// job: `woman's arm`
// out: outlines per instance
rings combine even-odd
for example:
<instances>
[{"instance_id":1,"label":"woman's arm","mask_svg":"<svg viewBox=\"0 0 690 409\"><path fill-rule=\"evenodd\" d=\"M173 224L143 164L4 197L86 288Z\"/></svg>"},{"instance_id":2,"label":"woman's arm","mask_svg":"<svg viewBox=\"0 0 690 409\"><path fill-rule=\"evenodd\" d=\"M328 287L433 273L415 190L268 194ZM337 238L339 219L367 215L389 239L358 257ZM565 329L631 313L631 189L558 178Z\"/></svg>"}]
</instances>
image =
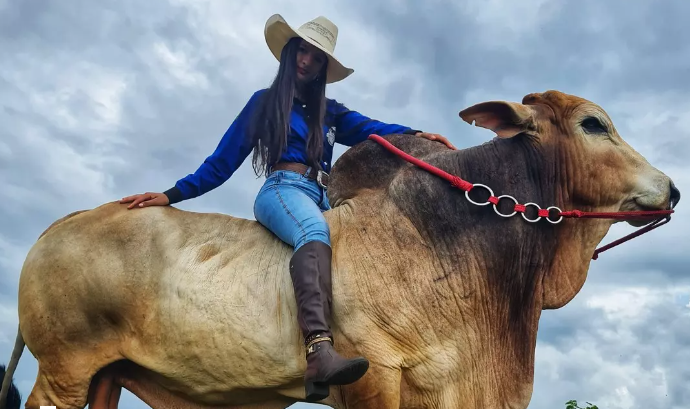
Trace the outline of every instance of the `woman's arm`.
<instances>
[{"instance_id":1,"label":"woman's arm","mask_svg":"<svg viewBox=\"0 0 690 409\"><path fill-rule=\"evenodd\" d=\"M241 165L252 150L251 142L246 131L254 109L256 105L257 98L262 91L256 91L222 137L214 152L209 156L205 160L195 172L177 181L173 187L164 192L172 204L202 195L218 187L228 180Z\"/></svg>"},{"instance_id":2,"label":"woman's arm","mask_svg":"<svg viewBox=\"0 0 690 409\"><path fill-rule=\"evenodd\" d=\"M368 117L356 111L349 109L341 103L333 101L333 108L332 112L333 118L333 124L336 129L336 142L348 146L353 146L367 139L369 135L373 133L381 135L397 133L404 133L413 135L421 131L413 129L407 126L385 123Z\"/></svg>"},{"instance_id":3,"label":"woman's arm","mask_svg":"<svg viewBox=\"0 0 690 409\"><path fill-rule=\"evenodd\" d=\"M336 128L336 142L348 146L353 146L367 139L370 134L375 134L382 135L399 133L418 136L443 143L452 149L456 149L446 138L438 134L428 133L402 125L385 123L365 116L358 112L347 108L343 104L333 101L333 122Z\"/></svg>"}]
</instances>

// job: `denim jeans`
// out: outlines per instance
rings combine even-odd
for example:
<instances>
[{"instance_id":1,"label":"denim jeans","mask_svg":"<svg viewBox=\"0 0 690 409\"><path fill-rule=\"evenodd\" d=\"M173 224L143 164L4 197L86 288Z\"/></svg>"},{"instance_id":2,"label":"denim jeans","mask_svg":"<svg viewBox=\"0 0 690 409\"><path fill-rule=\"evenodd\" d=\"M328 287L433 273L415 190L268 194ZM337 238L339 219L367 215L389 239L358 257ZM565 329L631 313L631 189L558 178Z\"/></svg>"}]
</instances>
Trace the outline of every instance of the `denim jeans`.
<instances>
[{"instance_id":1,"label":"denim jeans","mask_svg":"<svg viewBox=\"0 0 690 409\"><path fill-rule=\"evenodd\" d=\"M270 174L261 188L254 203L254 213L256 220L285 242L293 247L293 252L306 243L315 240L320 240L330 246L330 232L329 227L322 213L330 208L325 190L319 186L317 182L299 173L285 170L279 170Z\"/></svg>"}]
</instances>

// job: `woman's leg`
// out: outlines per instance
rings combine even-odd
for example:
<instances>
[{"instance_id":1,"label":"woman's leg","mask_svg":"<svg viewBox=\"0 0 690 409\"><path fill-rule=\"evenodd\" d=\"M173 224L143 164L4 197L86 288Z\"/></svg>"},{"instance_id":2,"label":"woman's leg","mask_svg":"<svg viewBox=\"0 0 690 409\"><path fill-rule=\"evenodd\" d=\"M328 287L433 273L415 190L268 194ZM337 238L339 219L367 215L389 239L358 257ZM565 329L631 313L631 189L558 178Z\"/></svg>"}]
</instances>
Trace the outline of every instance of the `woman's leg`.
<instances>
[{"instance_id":1,"label":"woman's leg","mask_svg":"<svg viewBox=\"0 0 690 409\"><path fill-rule=\"evenodd\" d=\"M307 368L305 376L306 399L313 402L325 399L329 393L329 385L342 385L354 382L363 376L368 368L368 361L360 357L347 360L340 356L333 348L333 339L327 319L330 317L332 293L331 284L331 263L330 230L321 212L329 207L324 204L325 194L315 182L293 172L281 171L270 176L257 196L254 211L256 219L284 241L295 248L290 263L290 272L298 308L298 320L307 348Z\"/></svg>"},{"instance_id":2,"label":"woman's leg","mask_svg":"<svg viewBox=\"0 0 690 409\"><path fill-rule=\"evenodd\" d=\"M257 220L282 240L293 247L294 253L306 243L317 240L330 246L330 232L329 227L322 213L323 209L319 206L325 193L316 183L297 173L286 171L278 171L269 177L257 196L254 207L254 213Z\"/></svg>"}]
</instances>

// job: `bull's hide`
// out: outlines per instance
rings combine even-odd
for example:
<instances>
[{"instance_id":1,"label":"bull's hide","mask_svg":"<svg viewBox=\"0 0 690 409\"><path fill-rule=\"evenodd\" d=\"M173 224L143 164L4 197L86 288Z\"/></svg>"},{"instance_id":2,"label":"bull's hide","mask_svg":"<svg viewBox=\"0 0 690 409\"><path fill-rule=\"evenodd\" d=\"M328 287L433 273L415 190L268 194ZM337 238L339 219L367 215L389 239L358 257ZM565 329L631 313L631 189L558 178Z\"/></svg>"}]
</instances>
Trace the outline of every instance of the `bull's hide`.
<instances>
[{"instance_id":1,"label":"bull's hide","mask_svg":"<svg viewBox=\"0 0 690 409\"><path fill-rule=\"evenodd\" d=\"M47 230L28 253L19 284L20 338L39 362L39 373L27 407L83 408L90 388L102 394L121 383L153 407L286 407L303 397L304 348L296 320L296 307L287 264L293 251L256 222L221 214L193 213L166 206L127 210L125 205L111 203L61 219ZM583 285L593 250L609 229L611 220L565 220L558 225L497 216L492 206L475 206L445 181L400 159L370 140L347 151L333 167L329 197L334 208L326 213L333 241L333 325L336 348L346 356L363 355L372 363L366 376L351 386L333 389L327 404L343 408L525 408L530 402L538 321L542 309L560 307L572 299ZM480 104L462 112L464 119L497 132L497 138L480 146L454 151L439 143L411 136L395 135L385 138L404 151L469 182L489 185L497 195L511 194L521 203L601 211L666 209L675 194L668 177L658 171L621 139L606 113L593 103L555 92L525 96L523 104L500 102ZM111 367L92 383L93 375L111 363Z\"/></svg>"}]
</instances>

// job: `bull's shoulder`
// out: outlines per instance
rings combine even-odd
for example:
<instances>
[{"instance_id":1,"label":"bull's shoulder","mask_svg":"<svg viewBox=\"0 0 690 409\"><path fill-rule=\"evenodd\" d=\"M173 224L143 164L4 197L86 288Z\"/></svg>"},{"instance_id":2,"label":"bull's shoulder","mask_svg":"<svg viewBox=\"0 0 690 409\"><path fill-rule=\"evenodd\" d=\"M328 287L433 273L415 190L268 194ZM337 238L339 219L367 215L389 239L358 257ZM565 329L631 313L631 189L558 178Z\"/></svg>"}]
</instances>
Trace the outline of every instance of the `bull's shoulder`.
<instances>
[{"instance_id":1,"label":"bull's shoulder","mask_svg":"<svg viewBox=\"0 0 690 409\"><path fill-rule=\"evenodd\" d=\"M330 177L329 198L332 206L336 206L344 200L351 199L365 192L379 193L388 187L400 171L412 165L400 157L391 152L375 141L368 140L354 146L341 155L334 164ZM385 140L406 153L423 160L448 149L445 145L415 136L402 134L384 135Z\"/></svg>"}]
</instances>

